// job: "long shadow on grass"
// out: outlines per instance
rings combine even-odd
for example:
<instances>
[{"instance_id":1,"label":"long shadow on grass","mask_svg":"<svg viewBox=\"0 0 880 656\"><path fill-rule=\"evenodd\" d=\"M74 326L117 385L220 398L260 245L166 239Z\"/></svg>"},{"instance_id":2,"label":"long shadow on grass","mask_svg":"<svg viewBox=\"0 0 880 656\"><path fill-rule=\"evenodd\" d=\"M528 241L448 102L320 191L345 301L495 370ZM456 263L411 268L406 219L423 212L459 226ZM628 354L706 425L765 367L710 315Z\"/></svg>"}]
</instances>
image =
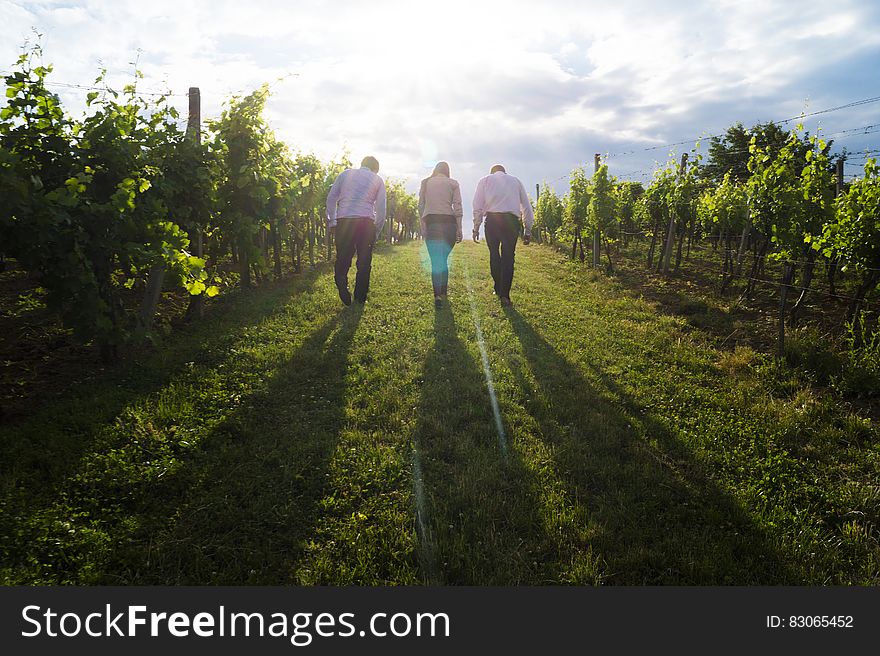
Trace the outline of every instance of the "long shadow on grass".
<instances>
[{"instance_id":1,"label":"long shadow on grass","mask_svg":"<svg viewBox=\"0 0 880 656\"><path fill-rule=\"evenodd\" d=\"M452 311L446 304L436 311L434 320L435 342L425 361L418 424L413 435L416 512L423 580L431 584L490 585L549 582L551 578L546 571L547 538L538 511L535 478L513 454L506 456L500 447L482 369L460 338Z\"/></svg>"},{"instance_id":2,"label":"long shadow on grass","mask_svg":"<svg viewBox=\"0 0 880 656\"><path fill-rule=\"evenodd\" d=\"M542 438L554 447L556 466L570 491L587 507L598 528L591 539L592 550L606 562L606 583L619 584L739 585L796 583L781 554L775 551L742 508L707 477L683 445L639 404L599 371L595 372L604 389L599 389L561 355L515 310L506 311L537 385L530 410L540 427ZM532 387L525 371L513 371L524 391Z\"/></svg>"},{"instance_id":3,"label":"long shadow on grass","mask_svg":"<svg viewBox=\"0 0 880 656\"><path fill-rule=\"evenodd\" d=\"M124 409L150 397L174 379L184 376L197 382L201 374L232 357L228 351L246 329L285 309L290 298L311 288L324 270L319 268L293 280L285 280L246 294L236 293L217 302L209 317L180 331L156 352L140 355L106 369L95 363L93 370L80 373L78 384L69 385L65 393L56 399L40 397L19 416L0 422L0 490L16 488L16 494L30 503L46 495L55 496L55 486L62 482L94 446L96 436L101 427L117 418Z\"/></svg>"},{"instance_id":4,"label":"long shadow on grass","mask_svg":"<svg viewBox=\"0 0 880 656\"><path fill-rule=\"evenodd\" d=\"M345 417L346 366L349 348L361 317L361 308L350 308L327 322L306 339L292 357L273 372L264 390L242 400L241 406L200 441L197 449L180 452L178 462L164 476L141 475L129 483L105 472L88 481L72 480L53 508L63 503L89 519L90 529L79 529L76 535L61 535L58 540L40 540L24 546L26 560L44 563L30 578L48 582L122 584L281 584L289 581L304 540L313 526L318 502L325 494L326 474ZM82 539L94 530L97 539Z\"/></svg>"},{"instance_id":5,"label":"long shadow on grass","mask_svg":"<svg viewBox=\"0 0 880 656\"><path fill-rule=\"evenodd\" d=\"M250 399L244 409L218 427L206 441L200 459L191 463L175 483L163 491L170 503L183 494L169 524L159 506L143 516L134 546L116 566L125 582L191 584L289 584L305 542L315 524L319 501L325 496L329 464L345 419L346 369L349 351L362 314L362 306L349 307L307 339L292 358L274 373L266 392Z\"/></svg>"}]
</instances>

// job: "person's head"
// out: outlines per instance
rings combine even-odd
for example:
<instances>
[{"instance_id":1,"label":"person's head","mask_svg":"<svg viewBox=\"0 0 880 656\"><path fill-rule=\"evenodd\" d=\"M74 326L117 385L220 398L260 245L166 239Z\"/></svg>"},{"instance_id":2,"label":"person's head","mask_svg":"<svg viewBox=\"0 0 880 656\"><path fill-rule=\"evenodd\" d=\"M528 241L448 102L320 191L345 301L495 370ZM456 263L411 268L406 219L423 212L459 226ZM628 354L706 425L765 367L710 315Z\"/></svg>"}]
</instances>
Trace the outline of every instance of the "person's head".
<instances>
[{"instance_id":1,"label":"person's head","mask_svg":"<svg viewBox=\"0 0 880 656\"><path fill-rule=\"evenodd\" d=\"M371 156L367 156L363 158L361 164L361 168L365 167L369 169L374 173L378 173L379 169L379 162L375 157Z\"/></svg>"},{"instance_id":2,"label":"person's head","mask_svg":"<svg viewBox=\"0 0 880 656\"><path fill-rule=\"evenodd\" d=\"M432 176L437 175L443 175L450 178L450 168L447 162L441 161L436 164L432 173Z\"/></svg>"},{"instance_id":3,"label":"person's head","mask_svg":"<svg viewBox=\"0 0 880 656\"><path fill-rule=\"evenodd\" d=\"M505 167L500 164L495 164L491 169L490 174L495 174L493 173L499 172L506 173Z\"/></svg>"}]
</instances>

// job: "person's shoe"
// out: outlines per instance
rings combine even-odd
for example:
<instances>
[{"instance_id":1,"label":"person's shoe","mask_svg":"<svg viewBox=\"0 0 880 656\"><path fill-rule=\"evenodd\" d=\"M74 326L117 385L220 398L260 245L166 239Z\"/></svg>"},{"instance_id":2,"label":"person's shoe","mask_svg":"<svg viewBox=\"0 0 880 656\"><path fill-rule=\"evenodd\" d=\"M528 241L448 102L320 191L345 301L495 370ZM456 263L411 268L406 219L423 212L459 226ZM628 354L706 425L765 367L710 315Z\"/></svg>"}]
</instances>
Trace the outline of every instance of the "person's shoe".
<instances>
[{"instance_id":1,"label":"person's shoe","mask_svg":"<svg viewBox=\"0 0 880 656\"><path fill-rule=\"evenodd\" d=\"M501 300L501 305L505 307L509 307L512 306L512 302L509 297L501 297L500 302Z\"/></svg>"},{"instance_id":2,"label":"person's shoe","mask_svg":"<svg viewBox=\"0 0 880 656\"><path fill-rule=\"evenodd\" d=\"M345 289L339 289L339 296L342 303L346 306L350 306L352 302L352 298L351 294L347 288Z\"/></svg>"},{"instance_id":3,"label":"person's shoe","mask_svg":"<svg viewBox=\"0 0 880 656\"><path fill-rule=\"evenodd\" d=\"M440 296L435 296L434 301L435 308L439 308L438 309L442 307L442 297Z\"/></svg>"}]
</instances>

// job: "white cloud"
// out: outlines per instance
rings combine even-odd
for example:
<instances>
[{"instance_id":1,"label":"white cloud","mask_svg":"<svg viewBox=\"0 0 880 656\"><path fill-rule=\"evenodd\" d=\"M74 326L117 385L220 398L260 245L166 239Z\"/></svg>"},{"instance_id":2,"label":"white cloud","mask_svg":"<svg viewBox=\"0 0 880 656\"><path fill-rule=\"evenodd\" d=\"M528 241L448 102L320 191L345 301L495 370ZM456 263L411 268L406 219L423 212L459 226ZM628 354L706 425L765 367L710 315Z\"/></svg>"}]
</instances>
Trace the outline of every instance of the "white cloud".
<instances>
[{"instance_id":1,"label":"white cloud","mask_svg":"<svg viewBox=\"0 0 880 656\"><path fill-rule=\"evenodd\" d=\"M632 150L720 131L736 121L750 122L798 114L809 97L811 110L877 94L878 78L864 60L880 48L879 20L858 0L838 2L830 12L826 3L717 0L713 2L468 2L453 0L441 3L395 1L349 2L216 1L204 2L107 0L14 2L0 0L0 14L6 38L0 49L0 68L9 69L32 26L42 32L46 59L55 63L58 82L90 83L102 62L117 85L128 79L135 56L146 76L143 88L169 87L180 94L193 85L201 87L204 116L216 115L229 93L246 92L291 73L297 74L275 85L267 112L272 126L292 147L333 159L346 147L356 160L369 151L381 159L383 174L408 178L412 190L437 158L448 159L466 191L500 158L532 189L535 181L557 177L591 158L593 152ZM650 152L611 162L613 170L637 170L663 154ZM64 90L61 97L76 112L84 100L78 91ZM829 72L837 66L852 81L839 83ZM857 112L842 117L842 126L851 127ZM837 115L824 117L832 127Z\"/></svg>"}]
</instances>

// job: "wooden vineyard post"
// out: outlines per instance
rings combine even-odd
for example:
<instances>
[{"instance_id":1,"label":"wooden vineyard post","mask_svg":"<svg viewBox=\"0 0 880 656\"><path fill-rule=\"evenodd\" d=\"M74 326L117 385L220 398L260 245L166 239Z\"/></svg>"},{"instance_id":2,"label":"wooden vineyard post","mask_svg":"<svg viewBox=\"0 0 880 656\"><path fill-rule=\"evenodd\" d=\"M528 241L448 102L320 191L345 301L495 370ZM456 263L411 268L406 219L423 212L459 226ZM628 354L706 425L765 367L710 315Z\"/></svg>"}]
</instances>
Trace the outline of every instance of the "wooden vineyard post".
<instances>
[{"instance_id":1,"label":"wooden vineyard post","mask_svg":"<svg viewBox=\"0 0 880 656\"><path fill-rule=\"evenodd\" d=\"M598 224L594 230L593 236L592 259L592 267L600 267L600 258L601 236L598 226ZM594 156L594 173L598 171L600 167L600 154L596 153Z\"/></svg>"},{"instance_id":2,"label":"wooden vineyard post","mask_svg":"<svg viewBox=\"0 0 880 656\"><path fill-rule=\"evenodd\" d=\"M829 286L829 290L832 295L836 295L836 277L840 260L838 257L831 257L827 264L827 275ZM844 158L839 158L836 163L835 171L836 183L836 196L840 196L843 192L844 178Z\"/></svg>"},{"instance_id":3,"label":"wooden vineyard post","mask_svg":"<svg viewBox=\"0 0 880 656\"><path fill-rule=\"evenodd\" d=\"M668 226L667 237L664 251L662 255L663 259L663 263L662 270L664 274L668 274L671 261L674 242L676 223L674 212L670 212L670 217ZM688 153L682 153L681 162L679 172L679 177L683 177L688 158Z\"/></svg>"},{"instance_id":4,"label":"wooden vineyard post","mask_svg":"<svg viewBox=\"0 0 880 656\"><path fill-rule=\"evenodd\" d=\"M778 322L778 353L779 357L784 357L785 353L785 312L788 292L794 273L794 264L790 262L785 262L783 269L783 276L780 288L779 317Z\"/></svg>"},{"instance_id":5,"label":"wooden vineyard post","mask_svg":"<svg viewBox=\"0 0 880 656\"><path fill-rule=\"evenodd\" d=\"M146 288L144 294L139 319L141 328L146 332L150 331L158 302L164 282L165 267L164 263L159 263L151 266L148 276Z\"/></svg>"},{"instance_id":6,"label":"wooden vineyard post","mask_svg":"<svg viewBox=\"0 0 880 656\"><path fill-rule=\"evenodd\" d=\"M751 213L751 197L749 196L746 201L746 220L741 237L737 257L737 276L742 276L742 271L746 245L748 236L751 231L752 222Z\"/></svg>"},{"instance_id":7,"label":"wooden vineyard post","mask_svg":"<svg viewBox=\"0 0 880 656\"><path fill-rule=\"evenodd\" d=\"M189 110L186 132L186 137L198 145L201 145L200 91L199 87L190 87L188 92ZM201 226L204 217L196 217L194 224L190 228L189 237L194 256L204 259L204 241ZM187 318L202 318L204 310L204 296L200 294L195 296L191 296L189 306L187 310Z\"/></svg>"},{"instance_id":8,"label":"wooden vineyard post","mask_svg":"<svg viewBox=\"0 0 880 656\"><path fill-rule=\"evenodd\" d=\"M163 286L165 273L165 265L163 261L152 266L150 270L139 317L141 327L146 333L151 329L156 310ZM200 144L200 91L198 87L190 87L188 92L189 104L189 110L186 137ZM193 255L203 258L203 240L201 230L198 225L193 225L189 231L190 245ZM194 317L201 318L203 311L203 295L190 296L190 301L186 314L188 319ZM198 216L197 221L202 218Z\"/></svg>"}]
</instances>

